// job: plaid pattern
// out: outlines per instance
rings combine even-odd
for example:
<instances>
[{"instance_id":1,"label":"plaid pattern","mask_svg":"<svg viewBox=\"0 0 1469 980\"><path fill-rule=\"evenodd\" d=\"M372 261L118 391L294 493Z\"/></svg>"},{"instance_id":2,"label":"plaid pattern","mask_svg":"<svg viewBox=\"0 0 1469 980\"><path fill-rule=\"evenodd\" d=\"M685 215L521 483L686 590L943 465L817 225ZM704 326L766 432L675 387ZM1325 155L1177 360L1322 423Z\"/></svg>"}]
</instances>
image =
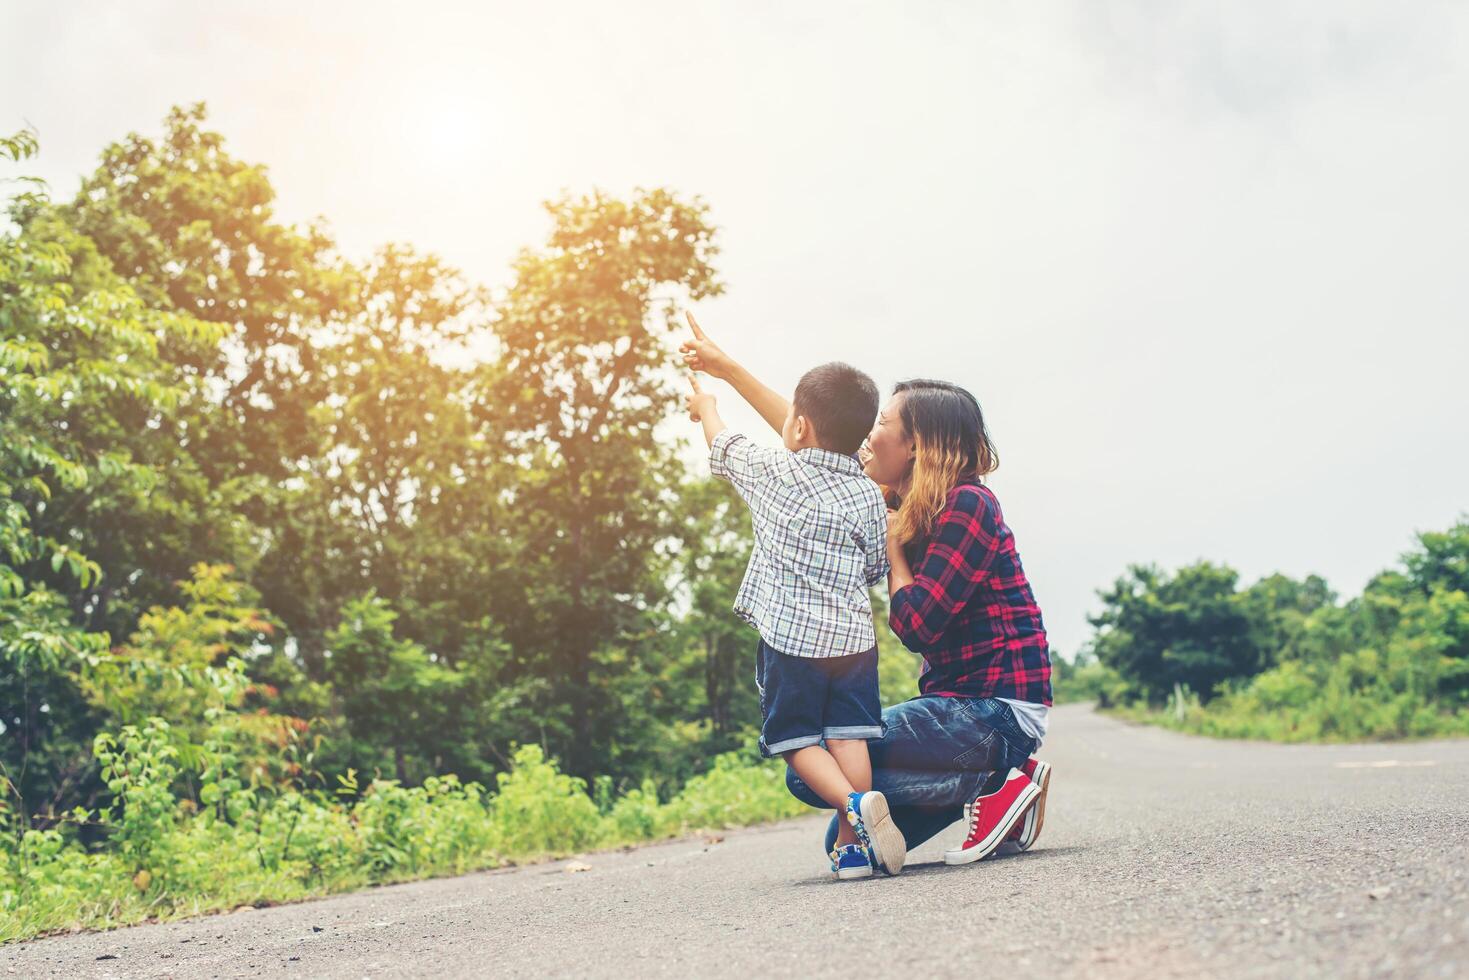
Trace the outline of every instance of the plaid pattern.
<instances>
[{"instance_id":1,"label":"plaid pattern","mask_svg":"<svg viewBox=\"0 0 1469 980\"><path fill-rule=\"evenodd\" d=\"M813 447L796 452L759 447L743 435L726 430L717 435L710 448L712 474L731 482L750 508L755 538L753 552L735 602L735 613L755 627L769 647L793 657L838 657L865 652L876 646L868 588L887 576L886 508L877 485L865 476L856 458Z\"/></svg>"},{"instance_id":2,"label":"plaid pattern","mask_svg":"<svg viewBox=\"0 0 1469 980\"><path fill-rule=\"evenodd\" d=\"M914 582L893 595L890 606L890 627L909 649L924 656L925 663L919 682L922 694L985 698L996 697L1049 705L1052 701L1048 644L1042 618L994 492L979 484L962 484L951 491L921 556L914 554Z\"/></svg>"}]
</instances>

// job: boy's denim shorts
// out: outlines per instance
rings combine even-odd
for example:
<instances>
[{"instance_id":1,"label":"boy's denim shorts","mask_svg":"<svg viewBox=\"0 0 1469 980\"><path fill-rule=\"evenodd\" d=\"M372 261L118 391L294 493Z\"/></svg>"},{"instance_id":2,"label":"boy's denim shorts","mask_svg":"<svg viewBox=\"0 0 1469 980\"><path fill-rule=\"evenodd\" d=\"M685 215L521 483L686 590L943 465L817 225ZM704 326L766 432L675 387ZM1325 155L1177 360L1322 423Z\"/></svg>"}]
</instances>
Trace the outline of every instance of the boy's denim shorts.
<instances>
[{"instance_id":1,"label":"boy's denim shorts","mask_svg":"<svg viewBox=\"0 0 1469 980\"><path fill-rule=\"evenodd\" d=\"M773 757L831 739L876 740L884 735L878 684L876 648L860 654L824 658L791 656L775 650L761 641L757 652L756 677L762 716L760 748L764 757Z\"/></svg>"}]
</instances>

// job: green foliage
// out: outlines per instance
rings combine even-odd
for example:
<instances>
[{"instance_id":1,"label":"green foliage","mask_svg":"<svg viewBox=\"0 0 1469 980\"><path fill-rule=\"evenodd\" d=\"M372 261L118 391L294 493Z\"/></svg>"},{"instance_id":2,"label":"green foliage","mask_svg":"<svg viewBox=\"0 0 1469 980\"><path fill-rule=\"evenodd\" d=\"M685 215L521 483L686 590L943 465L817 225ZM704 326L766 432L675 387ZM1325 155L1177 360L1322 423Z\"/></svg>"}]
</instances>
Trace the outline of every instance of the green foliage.
<instances>
[{"instance_id":1,"label":"green foliage","mask_svg":"<svg viewBox=\"0 0 1469 980\"><path fill-rule=\"evenodd\" d=\"M353 744L367 748L370 756L361 761L364 768L384 768L385 761L401 782L409 779L409 758L433 758L435 742L453 736L453 703L465 680L463 673L437 662L420 644L394 636L393 625L397 615L386 602L371 593L346 605L341 624L327 636L329 655L329 677Z\"/></svg>"},{"instance_id":2,"label":"green foliage","mask_svg":"<svg viewBox=\"0 0 1469 980\"><path fill-rule=\"evenodd\" d=\"M654 435L675 403L669 341L677 306L720 292L708 209L663 189L567 198L549 205L550 235L516 260L511 284L495 301L433 256L392 244L360 263L340 257L326 228L282 223L264 166L236 159L198 106L171 111L159 136L132 134L110 146L69 203L54 203L37 181L4 176L12 222L0 235L0 736L0 937L267 901L795 813L777 767L753 762L753 636L728 613L751 544L744 509L724 484L688 478L677 447ZM0 138L0 159L18 164L37 149L31 132ZM909 684L916 662L904 652L883 662L895 688Z\"/></svg>"},{"instance_id":3,"label":"green foliage","mask_svg":"<svg viewBox=\"0 0 1469 980\"><path fill-rule=\"evenodd\" d=\"M213 383L217 390L188 418L210 449L198 457L211 477L225 478L242 470L280 477L288 475L291 462L311 450L308 413L319 395L314 338L348 308L358 280L355 271L336 257L334 243L321 228L299 229L281 224L273 214L274 191L263 166L243 162L229 155L221 135L206 129L203 105L171 110L160 140L134 134L104 149L99 167L85 181L65 216L153 308L176 311L218 326L229 342L199 351L170 350L170 359Z\"/></svg>"},{"instance_id":4,"label":"green foliage","mask_svg":"<svg viewBox=\"0 0 1469 980\"><path fill-rule=\"evenodd\" d=\"M538 740L583 777L602 772L623 789L653 775L666 787L697 773L741 740L757 714L745 665L752 646L727 611L749 543L743 513L720 484L687 482L676 449L653 435L672 405L669 334L677 304L719 292L706 207L663 190L564 199L547 207L552 228L544 244L517 259L513 283L496 304L433 256L393 244L360 264L342 259L325 229L282 223L264 167L235 158L197 106L171 111L159 136L132 134L109 147L69 204L26 190L10 197L15 229L0 237L0 718L10 804L44 824L73 805L102 806L108 797L88 748L97 731L165 717L181 749L229 728L254 780L293 778L306 759L327 783L350 768L413 785L449 772L486 782L510 764L510 744ZM36 149L32 133L6 138L0 156L17 162ZM199 569L234 569L209 586Z\"/></svg>"},{"instance_id":5,"label":"green foliage","mask_svg":"<svg viewBox=\"0 0 1469 980\"><path fill-rule=\"evenodd\" d=\"M871 594L874 613L874 626L879 654L878 668L880 693L884 705L897 703L918 696L918 679L922 666L922 658L908 650L888 627L888 605L886 596L875 590Z\"/></svg>"},{"instance_id":6,"label":"green foliage","mask_svg":"<svg viewBox=\"0 0 1469 980\"><path fill-rule=\"evenodd\" d=\"M547 760L539 745L522 746L514 755L514 769L498 776L498 792L491 806L493 824L499 841L513 853L536 856L582 849L596 842L600 834L601 817L596 806L588 796L584 781L561 773Z\"/></svg>"},{"instance_id":7,"label":"green foliage","mask_svg":"<svg viewBox=\"0 0 1469 980\"><path fill-rule=\"evenodd\" d=\"M45 196L29 192L12 200L13 212L26 218L20 231L0 233L0 704L2 793L24 808L54 810L96 794L87 746L99 720L80 691L79 672L105 654L110 638L87 625L96 597L115 586L90 553L90 543L72 527L79 503L148 492L158 469L135 459L118 435L125 429L154 427L188 388L161 365L159 349L168 342L188 349L218 340L212 329L190 317L147 307L131 287L110 272L87 239L49 216ZM3 155L18 160L35 150L34 140L23 134L5 141Z\"/></svg>"},{"instance_id":8,"label":"green foliage","mask_svg":"<svg viewBox=\"0 0 1469 980\"><path fill-rule=\"evenodd\" d=\"M143 727L127 726L116 736L104 732L97 737L94 753L101 766L101 774L112 796L111 812L115 831L111 841L124 864L138 870L148 869L155 864L168 865L167 861L155 861L155 852L164 846L176 823L176 803L170 788L178 773L177 758L179 753L169 736L169 725L160 718L151 718Z\"/></svg>"},{"instance_id":9,"label":"green foliage","mask_svg":"<svg viewBox=\"0 0 1469 980\"><path fill-rule=\"evenodd\" d=\"M1346 740L1469 734L1469 558L1469 520L1445 531L1420 534L1417 547L1403 557L1403 569L1381 572L1360 595L1343 604L1314 576L1299 583L1276 574L1240 591L1233 587L1233 573L1210 566L1194 566L1171 577L1140 568L1102 597L1109 607L1094 621L1100 628L1087 654L1099 659L1079 661L1076 681L1068 682L1063 668L1058 691L1086 693L1133 716L1204 734L1292 741ZM1239 666L1227 676L1186 672L1185 664L1230 663ZM1178 589L1178 582L1212 581L1211 589Z\"/></svg>"},{"instance_id":10,"label":"green foliage","mask_svg":"<svg viewBox=\"0 0 1469 980\"><path fill-rule=\"evenodd\" d=\"M748 510L730 484L719 479L688 483L679 493L685 504L679 536L680 548L674 570L688 593L689 610L682 622L682 631L701 652L696 664L710 724L715 735L728 738L736 733L738 719L754 717L758 711L752 685L754 641L749 629L729 613L749 558L753 540Z\"/></svg>"},{"instance_id":11,"label":"green foliage","mask_svg":"<svg viewBox=\"0 0 1469 980\"><path fill-rule=\"evenodd\" d=\"M1159 699L1179 683L1209 695L1227 679L1250 676L1264 666L1263 653L1253 636L1254 623L1236 591L1237 575L1233 570L1203 562L1183 568L1171 575L1153 567L1135 566L1102 595L1105 610L1091 621L1099 629L1092 646L1098 659L1129 679L1149 699Z\"/></svg>"},{"instance_id":12,"label":"green foliage","mask_svg":"<svg viewBox=\"0 0 1469 980\"><path fill-rule=\"evenodd\" d=\"M1127 701L1130 694L1127 683L1115 670L1102 664L1090 650L1083 650L1072 660L1068 661L1058 657L1052 660L1052 679L1054 703L1096 702L1100 707L1107 707Z\"/></svg>"},{"instance_id":13,"label":"green foliage","mask_svg":"<svg viewBox=\"0 0 1469 980\"><path fill-rule=\"evenodd\" d=\"M204 776L203 804L174 790L178 755L166 722L152 720L97 739L96 754L115 800L101 815L80 812L59 828L18 832L0 821L5 843L0 849L0 942L81 926L108 926L254 903L285 901L378 883L501 865L792 816L805 809L786 792L781 764L755 762L751 753L726 754L669 800L660 803L652 782L598 809L580 780L562 773L536 745L516 749L513 768L499 776L496 794L452 776L431 777L415 788L378 780L359 793L354 772L344 775L340 794L293 789L250 790L228 766L210 765ZM106 849L88 849L71 828L100 821L108 836Z\"/></svg>"},{"instance_id":14,"label":"green foliage","mask_svg":"<svg viewBox=\"0 0 1469 980\"><path fill-rule=\"evenodd\" d=\"M530 672L547 679L549 699L542 704L546 740L577 774L588 776L598 768L594 746L612 741L623 728L614 689L641 666L633 645L658 625L655 610L669 598L666 545L678 530L675 497L683 472L673 447L656 439L654 430L675 406L668 340L680 305L721 291L711 263L716 251L705 205L653 189L621 201L600 193L550 203L552 230L543 249L522 252L493 326L501 357L478 373L472 391L476 416L489 422L498 451L520 469L506 495L519 533L506 560L516 574L498 576L488 591L490 612Z\"/></svg>"},{"instance_id":15,"label":"green foliage","mask_svg":"<svg viewBox=\"0 0 1469 980\"><path fill-rule=\"evenodd\" d=\"M83 693L108 719L110 725L139 724L151 717L165 718L190 729L184 741L201 741L212 716L242 703L245 685L244 660L254 646L273 634L275 628L254 605L249 588L234 578L230 566L197 565L192 578L179 584L185 605L167 608L155 607L144 614L130 640L105 654L88 658L79 674Z\"/></svg>"},{"instance_id":16,"label":"green foliage","mask_svg":"<svg viewBox=\"0 0 1469 980\"><path fill-rule=\"evenodd\" d=\"M654 836L700 828L734 826L799 815L810 811L791 796L785 784L785 766L779 762L755 764L750 761L754 753L750 747L744 751L728 753L718 756L708 771L690 780L668 803L668 820Z\"/></svg>"}]
</instances>

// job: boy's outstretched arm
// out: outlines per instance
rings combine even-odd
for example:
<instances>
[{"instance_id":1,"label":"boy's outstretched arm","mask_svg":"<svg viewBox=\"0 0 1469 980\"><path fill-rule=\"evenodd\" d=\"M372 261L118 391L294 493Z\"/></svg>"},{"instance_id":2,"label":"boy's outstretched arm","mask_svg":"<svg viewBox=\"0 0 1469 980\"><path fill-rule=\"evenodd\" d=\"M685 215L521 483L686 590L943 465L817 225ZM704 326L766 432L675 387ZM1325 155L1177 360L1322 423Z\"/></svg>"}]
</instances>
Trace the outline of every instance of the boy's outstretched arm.
<instances>
[{"instance_id":1,"label":"boy's outstretched arm","mask_svg":"<svg viewBox=\"0 0 1469 980\"><path fill-rule=\"evenodd\" d=\"M691 312L686 312L686 318L694 336L679 347L686 365L693 371L702 371L730 383L776 432L782 432L790 407L789 401L777 392L765 385L723 351L704 333Z\"/></svg>"},{"instance_id":2,"label":"boy's outstretched arm","mask_svg":"<svg viewBox=\"0 0 1469 980\"><path fill-rule=\"evenodd\" d=\"M715 397L712 393L704 392L695 375L691 373L687 376L692 389L692 394L686 396L686 404L691 420L701 422L707 445L712 446L717 435L728 427L719 415Z\"/></svg>"}]
</instances>

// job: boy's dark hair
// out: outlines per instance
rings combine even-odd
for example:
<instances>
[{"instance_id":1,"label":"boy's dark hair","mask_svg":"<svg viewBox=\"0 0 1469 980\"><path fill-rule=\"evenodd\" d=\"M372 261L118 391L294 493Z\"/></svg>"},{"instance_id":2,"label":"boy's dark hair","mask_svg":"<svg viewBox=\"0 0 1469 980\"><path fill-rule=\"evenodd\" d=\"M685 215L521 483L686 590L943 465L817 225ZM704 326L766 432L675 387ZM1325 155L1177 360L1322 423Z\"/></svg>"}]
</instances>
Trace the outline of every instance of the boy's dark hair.
<instances>
[{"instance_id":1,"label":"boy's dark hair","mask_svg":"<svg viewBox=\"0 0 1469 980\"><path fill-rule=\"evenodd\" d=\"M876 385L868 375L844 363L834 362L814 367L802 377L795 390L793 409L796 415L803 416L814 426L820 447L846 455L854 455L871 430L878 412L880 396Z\"/></svg>"}]
</instances>

